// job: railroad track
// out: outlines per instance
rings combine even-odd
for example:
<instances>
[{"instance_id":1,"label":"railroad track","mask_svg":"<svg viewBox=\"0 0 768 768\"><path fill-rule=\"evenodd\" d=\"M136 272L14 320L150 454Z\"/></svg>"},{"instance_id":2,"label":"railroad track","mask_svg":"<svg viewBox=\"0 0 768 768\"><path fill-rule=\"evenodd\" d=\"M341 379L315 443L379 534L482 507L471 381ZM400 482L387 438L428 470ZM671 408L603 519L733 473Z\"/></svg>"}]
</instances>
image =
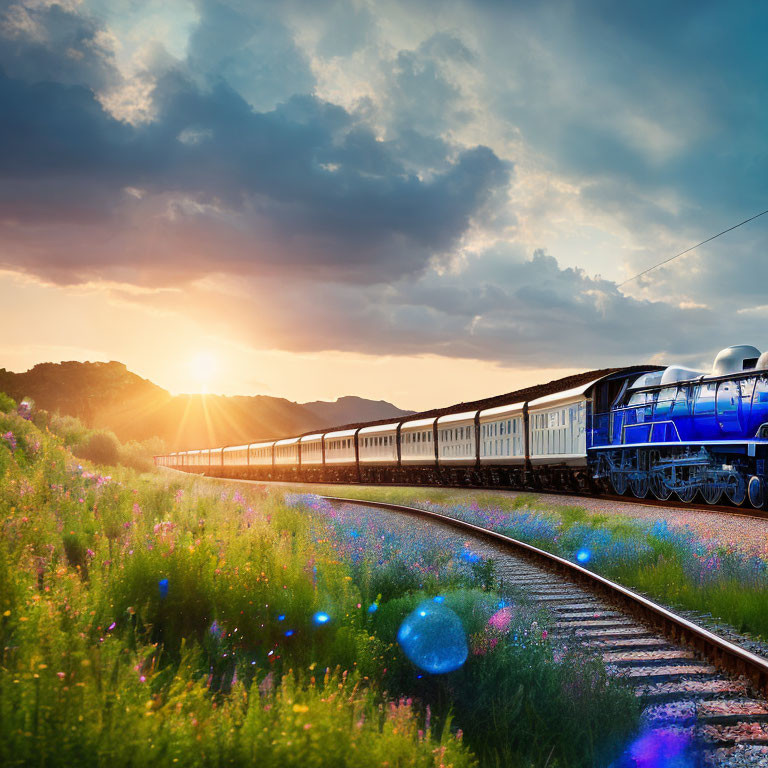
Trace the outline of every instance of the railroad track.
<instances>
[{"instance_id":1,"label":"railroad track","mask_svg":"<svg viewBox=\"0 0 768 768\"><path fill-rule=\"evenodd\" d=\"M384 488L407 488L411 489L430 488L459 491L463 490L486 491L497 493L520 493L538 495L548 495L592 499L663 508L682 509L690 511L701 510L708 512L717 512L759 519L768 519L768 509L756 509L750 506L736 506L729 504L709 504L703 501L683 502L674 498L663 501L650 496L640 498L630 494L622 495L603 493L590 493L586 491L521 488L477 485L448 485L436 483L431 484L427 483L416 485L401 483L388 483L378 486ZM213 479L247 482L265 485L351 486L370 487L378 487L375 482L345 480L344 481L324 480L320 482L297 480L247 480L243 478L228 478L199 473L203 476ZM165 468L171 471L184 471L171 468Z\"/></svg>"},{"instance_id":2,"label":"railroad track","mask_svg":"<svg viewBox=\"0 0 768 768\"><path fill-rule=\"evenodd\" d=\"M546 609L552 617L552 637L565 636L599 653L612 673L628 681L644 703L644 724L650 737L682 739L711 766L768 766L768 660L739 647L638 594L569 561L499 533L431 511L396 504L330 496L320 496L331 503L376 508L415 516L463 531L501 548L513 561L505 567L503 586L522 590L528 599Z\"/></svg>"}]
</instances>

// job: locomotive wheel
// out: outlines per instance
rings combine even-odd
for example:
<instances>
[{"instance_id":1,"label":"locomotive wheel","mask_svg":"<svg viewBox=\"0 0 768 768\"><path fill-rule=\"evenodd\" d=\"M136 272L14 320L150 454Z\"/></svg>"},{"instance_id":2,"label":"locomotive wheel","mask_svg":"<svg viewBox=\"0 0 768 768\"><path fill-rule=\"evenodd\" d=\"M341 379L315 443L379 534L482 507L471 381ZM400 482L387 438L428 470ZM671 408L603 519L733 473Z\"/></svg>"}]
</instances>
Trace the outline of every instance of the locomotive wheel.
<instances>
[{"instance_id":1,"label":"locomotive wheel","mask_svg":"<svg viewBox=\"0 0 768 768\"><path fill-rule=\"evenodd\" d=\"M624 495L626 492L628 483L626 474L618 471L611 471L610 476L611 484L614 491L617 495Z\"/></svg>"},{"instance_id":2,"label":"locomotive wheel","mask_svg":"<svg viewBox=\"0 0 768 768\"><path fill-rule=\"evenodd\" d=\"M765 502L765 493L764 484L761 477L756 476L752 476L749 481L748 486L748 494L749 500L752 506L757 509L761 509Z\"/></svg>"},{"instance_id":3,"label":"locomotive wheel","mask_svg":"<svg viewBox=\"0 0 768 768\"><path fill-rule=\"evenodd\" d=\"M716 481L709 482L705 481L702 485L700 490L705 502L711 505L717 504L720 500L722 495L722 488L718 487Z\"/></svg>"},{"instance_id":4,"label":"locomotive wheel","mask_svg":"<svg viewBox=\"0 0 768 768\"><path fill-rule=\"evenodd\" d=\"M654 474L651 478L650 484L651 490L655 498L661 501L665 501L669 499L672 493L672 491L668 488L664 482L663 475L659 474Z\"/></svg>"},{"instance_id":5,"label":"locomotive wheel","mask_svg":"<svg viewBox=\"0 0 768 768\"><path fill-rule=\"evenodd\" d=\"M695 496L698 489L696 485L689 485L682 489L676 491L676 494L679 500L684 503L690 503Z\"/></svg>"},{"instance_id":6,"label":"locomotive wheel","mask_svg":"<svg viewBox=\"0 0 768 768\"><path fill-rule=\"evenodd\" d=\"M629 480L629 486L634 496L641 499L647 496L649 489L650 482L647 474L644 474L640 477L634 477Z\"/></svg>"},{"instance_id":7,"label":"locomotive wheel","mask_svg":"<svg viewBox=\"0 0 768 768\"><path fill-rule=\"evenodd\" d=\"M725 494L729 501L736 506L740 506L744 504L747 494L747 487L744 478L739 474L734 474L729 476L727 482L725 490Z\"/></svg>"}]
</instances>

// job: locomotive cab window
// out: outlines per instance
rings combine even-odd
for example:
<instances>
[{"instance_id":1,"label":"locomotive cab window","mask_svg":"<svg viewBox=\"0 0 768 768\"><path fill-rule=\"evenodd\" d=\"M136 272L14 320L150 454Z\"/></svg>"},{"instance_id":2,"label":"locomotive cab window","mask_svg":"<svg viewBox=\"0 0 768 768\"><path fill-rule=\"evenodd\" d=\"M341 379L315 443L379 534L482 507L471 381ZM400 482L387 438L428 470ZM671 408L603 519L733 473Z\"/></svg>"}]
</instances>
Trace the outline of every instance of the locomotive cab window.
<instances>
[{"instance_id":1,"label":"locomotive cab window","mask_svg":"<svg viewBox=\"0 0 768 768\"><path fill-rule=\"evenodd\" d=\"M694 412L696 416L714 415L715 409L715 403L716 385L713 383L707 383L700 385L697 389L695 399Z\"/></svg>"}]
</instances>

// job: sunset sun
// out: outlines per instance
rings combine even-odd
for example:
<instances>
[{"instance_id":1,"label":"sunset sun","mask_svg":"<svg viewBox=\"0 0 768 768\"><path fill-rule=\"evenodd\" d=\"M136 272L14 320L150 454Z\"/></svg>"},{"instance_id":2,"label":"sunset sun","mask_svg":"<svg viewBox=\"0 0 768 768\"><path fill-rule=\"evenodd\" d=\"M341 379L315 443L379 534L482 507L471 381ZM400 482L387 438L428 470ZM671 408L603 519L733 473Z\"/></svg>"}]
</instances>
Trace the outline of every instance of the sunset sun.
<instances>
[{"instance_id":1,"label":"sunset sun","mask_svg":"<svg viewBox=\"0 0 768 768\"><path fill-rule=\"evenodd\" d=\"M186 380L187 384L185 388L191 393L208 394L219 371L220 366L217 356L212 352L208 350L198 350L187 362L186 369Z\"/></svg>"}]
</instances>

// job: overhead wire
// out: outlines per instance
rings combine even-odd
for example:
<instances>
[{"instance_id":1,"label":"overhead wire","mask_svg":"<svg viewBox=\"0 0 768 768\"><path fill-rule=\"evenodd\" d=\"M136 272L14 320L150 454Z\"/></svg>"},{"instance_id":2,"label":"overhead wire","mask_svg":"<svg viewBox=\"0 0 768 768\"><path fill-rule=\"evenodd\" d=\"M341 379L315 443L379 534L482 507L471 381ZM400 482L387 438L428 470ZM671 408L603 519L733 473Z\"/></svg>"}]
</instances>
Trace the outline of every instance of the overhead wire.
<instances>
[{"instance_id":1,"label":"overhead wire","mask_svg":"<svg viewBox=\"0 0 768 768\"><path fill-rule=\"evenodd\" d=\"M662 261L619 283L617 287L621 287L678 258L713 240L746 224L768 213L768 209L763 211L742 221L737 224L722 231L682 251Z\"/></svg>"}]
</instances>

